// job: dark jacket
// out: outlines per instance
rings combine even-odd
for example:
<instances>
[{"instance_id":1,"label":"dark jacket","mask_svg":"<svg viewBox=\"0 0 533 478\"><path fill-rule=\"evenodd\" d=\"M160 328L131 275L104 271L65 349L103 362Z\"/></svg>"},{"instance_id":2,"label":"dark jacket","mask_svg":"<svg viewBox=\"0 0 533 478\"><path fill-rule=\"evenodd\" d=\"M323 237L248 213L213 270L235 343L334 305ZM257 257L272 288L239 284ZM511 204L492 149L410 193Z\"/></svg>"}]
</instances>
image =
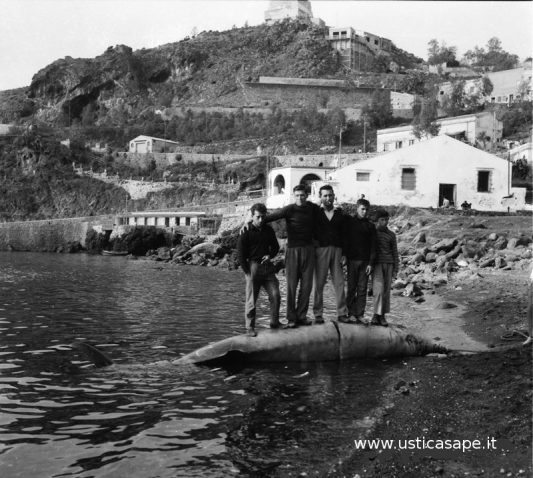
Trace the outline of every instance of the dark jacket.
<instances>
[{"instance_id":1,"label":"dark jacket","mask_svg":"<svg viewBox=\"0 0 533 478\"><path fill-rule=\"evenodd\" d=\"M250 272L249 262L253 260L259 262L265 255L269 255L272 259L279 251L279 244L272 228L264 223L261 229L250 224L250 227L239 236L237 247L239 263L246 274Z\"/></svg>"},{"instance_id":2,"label":"dark jacket","mask_svg":"<svg viewBox=\"0 0 533 478\"><path fill-rule=\"evenodd\" d=\"M287 247L293 247L312 246L316 228L316 223L319 207L315 204L307 201L303 206L299 206L292 204L268 214L265 220L267 222L272 222L281 219L286 219L287 237Z\"/></svg>"},{"instance_id":3,"label":"dark jacket","mask_svg":"<svg viewBox=\"0 0 533 478\"><path fill-rule=\"evenodd\" d=\"M345 249L345 254L348 260L357 260L368 261L369 265L374 266L376 259L376 251L377 245L375 225L366 218L361 219L356 216L347 216L347 231Z\"/></svg>"},{"instance_id":4,"label":"dark jacket","mask_svg":"<svg viewBox=\"0 0 533 478\"><path fill-rule=\"evenodd\" d=\"M319 247L323 247L332 246L345 248L345 239L347 232L347 216L338 208L334 209L333 216L331 220L328 219L322 207L320 207L317 215L315 236Z\"/></svg>"}]
</instances>

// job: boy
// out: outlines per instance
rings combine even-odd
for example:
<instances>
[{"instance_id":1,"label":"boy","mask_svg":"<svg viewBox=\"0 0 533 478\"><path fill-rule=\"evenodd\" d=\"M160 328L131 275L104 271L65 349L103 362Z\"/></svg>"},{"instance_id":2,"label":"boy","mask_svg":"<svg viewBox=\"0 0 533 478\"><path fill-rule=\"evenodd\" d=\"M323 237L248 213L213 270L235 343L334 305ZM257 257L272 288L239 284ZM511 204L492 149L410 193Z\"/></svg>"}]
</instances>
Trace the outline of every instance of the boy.
<instances>
[{"instance_id":1,"label":"boy","mask_svg":"<svg viewBox=\"0 0 533 478\"><path fill-rule=\"evenodd\" d=\"M374 314L371 323L372 325L389 326L384 315L390 311L390 294L392 282L396 279L399 267L399 259L397 247L397 242L395 234L388 228L389 214L386 210L379 210L376 215L377 255L375 266L373 270L373 294Z\"/></svg>"},{"instance_id":2,"label":"boy","mask_svg":"<svg viewBox=\"0 0 533 478\"><path fill-rule=\"evenodd\" d=\"M261 286L265 289L268 295L270 304L270 327L276 329L281 327L279 320L280 300L279 283L271 260L279 251L279 245L273 229L264 223L267 211L266 206L260 202L251 206L252 221L250 227L239 236L238 243L238 255L240 264L245 274L246 281L245 318L246 333L250 337L255 337L257 334L255 330L256 308L256 303Z\"/></svg>"}]
</instances>

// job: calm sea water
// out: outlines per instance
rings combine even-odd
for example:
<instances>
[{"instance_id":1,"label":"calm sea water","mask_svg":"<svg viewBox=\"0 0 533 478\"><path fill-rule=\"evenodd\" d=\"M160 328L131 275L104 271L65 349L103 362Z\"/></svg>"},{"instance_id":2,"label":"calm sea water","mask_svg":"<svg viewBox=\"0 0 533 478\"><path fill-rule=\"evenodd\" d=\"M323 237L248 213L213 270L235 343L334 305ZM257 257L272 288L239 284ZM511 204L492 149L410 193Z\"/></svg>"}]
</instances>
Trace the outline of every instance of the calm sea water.
<instances>
[{"instance_id":1,"label":"calm sea water","mask_svg":"<svg viewBox=\"0 0 533 478\"><path fill-rule=\"evenodd\" d=\"M244 280L241 272L180 266L114 257L26 253L0 253L0 475L4 478L20 477L155 477L300 476L323 476L368 428L369 417L379 405L387 367L381 362L264 365L236 370L192 366L185 368L166 363L203 345L243 331ZM112 357L115 365L97 369L69 346L78 341L90 341ZM268 325L266 298L261 296L259 324Z\"/></svg>"}]
</instances>

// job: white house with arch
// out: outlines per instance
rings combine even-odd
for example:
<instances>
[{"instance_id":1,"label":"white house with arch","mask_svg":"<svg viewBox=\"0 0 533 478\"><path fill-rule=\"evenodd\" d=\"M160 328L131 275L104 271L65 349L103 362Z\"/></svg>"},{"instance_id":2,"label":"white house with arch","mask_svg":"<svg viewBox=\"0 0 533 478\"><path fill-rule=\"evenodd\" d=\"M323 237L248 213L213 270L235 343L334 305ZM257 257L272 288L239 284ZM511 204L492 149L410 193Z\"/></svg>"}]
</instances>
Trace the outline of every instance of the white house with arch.
<instances>
[{"instance_id":1,"label":"white house with arch","mask_svg":"<svg viewBox=\"0 0 533 478\"><path fill-rule=\"evenodd\" d=\"M282 167L274 168L269 171L267 190L267 197L266 204L267 208L272 209L283 207L292 202L292 193L293 189L296 185L305 184L311 192L311 184L315 181L327 180L331 178L331 174L335 169L331 167L304 167L293 166L289 167Z\"/></svg>"},{"instance_id":2,"label":"white house with arch","mask_svg":"<svg viewBox=\"0 0 533 478\"><path fill-rule=\"evenodd\" d=\"M511 188L510 166L508 161L447 136L438 136L431 139L366 160L362 160L335 171L330 176L339 201L353 203L363 195L372 203L379 205L398 205L402 204L414 207L440 207L445 197L457 209L465 201L470 202L473 209L487 211L523 210L530 207L525 204L526 188Z\"/></svg>"}]
</instances>

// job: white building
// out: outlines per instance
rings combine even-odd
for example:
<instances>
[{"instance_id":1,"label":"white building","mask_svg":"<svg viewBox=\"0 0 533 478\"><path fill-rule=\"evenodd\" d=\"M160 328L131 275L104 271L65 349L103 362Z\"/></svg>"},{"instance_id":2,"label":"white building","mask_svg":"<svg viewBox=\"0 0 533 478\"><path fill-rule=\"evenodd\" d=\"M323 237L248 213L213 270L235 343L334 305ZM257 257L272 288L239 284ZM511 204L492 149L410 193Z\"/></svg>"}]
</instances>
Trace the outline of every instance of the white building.
<instances>
[{"instance_id":1,"label":"white building","mask_svg":"<svg viewBox=\"0 0 533 478\"><path fill-rule=\"evenodd\" d=\"M487 73L486 75L493 84L493 90L490 96L487 100L492 103L505 104L509 104L521 99L524 100L531 100L532 78L532 73L531 62L526 62L523 66L513 69Z\"/></svg>"},{"instance_id":2,"label":"white building","mask_svg":"<svg viewBox=\"0 0 533 478\"><path fill-rule=\"evenodd\" d=\"M292 202L292 192L295 185L304 184L311 190L311 184L315 181L326 180L331 178L331 174L335 168L321 167L303 167L293 166L291 167L280 167L270 170L268 178L266 207L270 209L284 207Z\"/></svg>"},{"instance_id":3,"label":"white building","mask_svg":"<svg viewBox=\"0 0 533 478\"><path fill-rule=\"evenodd\" d=\"M503 123L496 119L495 115L491 112L483 112L479 113L439 119L435 122L440 125L439 136L446 135L459 139L463 139L472 145L476 144L479 136L483 132L488 139L487 143L502 139ZM412 125L377 130L377 139L376 152L391 151L413 145L421 141L426 141L427 137L423 137L419 140L414 136Z\"/></svg>"},{"instance_id":4,"label":"white building","mask_svg":"<svg viewBox=\"0 0 533 478\"><path fill-rule=\"evenodd\" d=\"M141 135L129 141L129 152L134 153L155 153L174 152L176 147L179 146L179 143L172 141L168 140L144 135Z\"/></svg>"},{"instance_id":5,"label":"white building","mask_svg":"<svg viewBox=\"0 0 533 478\"><path fill-rule=\"evenodd\" d=\"M471 203L473 209L489 211L525 210L525 188L512 188L508 161L447 136L438 136L407 148L403 148L341 168L330 174L337 197L340 202L355 202L363 194L371 203L379 205L408 205L414 207L440 207L446 197L457 209L464 200Z\"/></svg>"},{"instance_id":6,"label":"white building","mask_svg":"<svg viewBox=\"0 0 533 478\"><path fill-rule=\"evenodd\" d=\"M182 211L173 212L169 211L141 211L137 212L130 212L125 219L127 225L171 227L178 226L198 226L200 217L205 217L206 213L197 211L188 212Z\"/></svg>"},{"instance_id":7,"label":"white building","mask_svg":"<svg viewBox=\"0 0 533 478\"><path fill-rule=\"evenodd\" d=\"M522 144L512 148L509 151L509 155L511 162L515 163L518 160L525 160L528 164L532 164L533 149L531 141L527 143Z\"/></svg>"}]
</instances>

